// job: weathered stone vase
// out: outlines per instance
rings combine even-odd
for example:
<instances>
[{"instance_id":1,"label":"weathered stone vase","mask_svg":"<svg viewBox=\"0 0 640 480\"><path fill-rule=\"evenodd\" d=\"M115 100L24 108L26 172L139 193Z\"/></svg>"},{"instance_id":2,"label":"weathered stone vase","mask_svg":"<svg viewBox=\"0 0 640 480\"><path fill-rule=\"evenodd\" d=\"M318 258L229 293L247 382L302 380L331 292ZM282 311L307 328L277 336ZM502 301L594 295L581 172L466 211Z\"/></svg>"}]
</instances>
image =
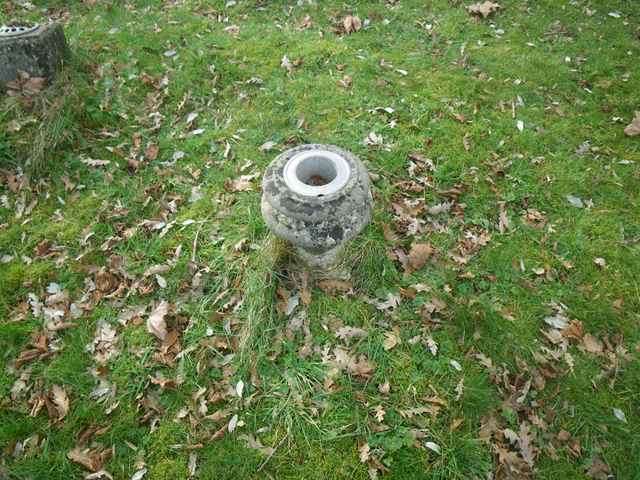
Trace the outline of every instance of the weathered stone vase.
<instances>
[{"instance_id":1,"label":"weathered stone vase","mask_svg":"<svg viewBox=\"0 0 640 480\"><path fill-rule=\"evenodd\" d=\"M373 200L370 190L368 172L360 160L351 153L332 145L308 144L293 148L282 153L269 165L263 177L262 215L273 234L291 244L298 258L312 270L329 277L338 270L344 245L358 235L371 219Z\"/></svg>"},{"instance_id":2,"label":"weathered stone vase","mask_svg":"<svg viewBox=\"0 0 640 480\"><path fill-rule=\"evenodd\" d=\"M30 27L14 26L0 26L0 89L9 82L16 80L20 71L26 72L31 77L45 77L49 82L53 80L69 53L62 26L59 24L53 23L45 25L34 25Z\"/></svg>"}]
</instances>

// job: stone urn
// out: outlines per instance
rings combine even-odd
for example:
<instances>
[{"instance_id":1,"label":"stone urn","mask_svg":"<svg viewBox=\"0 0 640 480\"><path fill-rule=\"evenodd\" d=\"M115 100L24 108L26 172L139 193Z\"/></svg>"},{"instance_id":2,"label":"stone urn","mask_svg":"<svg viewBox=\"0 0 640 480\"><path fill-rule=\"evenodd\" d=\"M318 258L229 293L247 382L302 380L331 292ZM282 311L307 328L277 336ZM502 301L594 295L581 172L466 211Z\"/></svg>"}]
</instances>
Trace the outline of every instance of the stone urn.
<instances>
[{"instance_id":1,"label":"stone urn","mask_svg":"<svg viewBox=\"0 0 640 480\"><path fill-rule=\"evenodd\" d=\"M42 77L52 82L68 56L69 52L62 26L56 23L42 25L34 24L30 26L0 26L0 90L8 83L17 80L21 72L25 72L31 77Z\"/></svg>"},{"instance_id":2,"label":"stone urn","mask_svg":"<svg viewBox=\"0 0 640 480\"><path fill-rule=\"evenodd\" d=\"M266 223L275 236L284 240L292 246L295 254L309 269L327 277L345 277L345 271L340 268L341 254L346 243L356 237L371 220L373 200L370 190L367 169L359 159L351 153L333 145L305 144L285 151L272 161L263 176L262 213Z\"/></svg>"}]
</instances>

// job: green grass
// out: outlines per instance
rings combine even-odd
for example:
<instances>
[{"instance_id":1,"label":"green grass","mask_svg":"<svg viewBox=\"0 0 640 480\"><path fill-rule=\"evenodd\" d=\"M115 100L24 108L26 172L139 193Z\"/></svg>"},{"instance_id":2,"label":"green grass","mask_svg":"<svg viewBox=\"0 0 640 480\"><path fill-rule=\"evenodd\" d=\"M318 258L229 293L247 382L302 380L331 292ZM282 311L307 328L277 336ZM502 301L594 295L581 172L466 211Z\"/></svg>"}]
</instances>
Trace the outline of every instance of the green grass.
<instances>
[{"instance_id":1,"label":"green grass","mask_svg":"<svg viewBox=\"0 0 640 480\"><path fill-rule=\"evenodd\" d=\"M88 439L87 446L115 450L103 466L115 479L128 479L144 466L150 479L188 478L190 457L196 459L196 478L367 479L375 465L395 479L502 479L496 446L519 451L505 439L482 443L480 429L490 415L516 433L523 421L532 427L537 453L531 479L584 478L598 456L618 479L638 478L640 391L640 202L640 141L622 132L640 106L639 13L634 2L593 0L572 2L508 0L490 18L476 22L457 0L324 2L239 1L233 6L203 0L72 2L38 0L30 13L5 1L0 6L0 20L69 15L65 30L75 57L54 87L33 98L0 98L0 362L0 476L18 479L73 479L89 472L67 458L85 428L110 427ZM274 240L260 219L260 191L227 192L224 181L263 170L286 145L314 142L340 145L358 155L374 174L375 219L349 250L353 295L329 295L311 283L312 301L306 308L311 352L301 358L305 331L287 332L289 320L278 312L278 288L296 292L301 282L285 246ZM29 298L44 301L51 282L69 292L64 317L78 326L50 334L53 354L15 369L14 362L35 334L46 332L46 320L33 314ZM605 343L605 354L595 356L574 343L554 358L542 331L555 301L589 333ZM421 218L424 232L387 243L382 224L397 228L393 205L407 197L433 205L449 200L442 191L460 189L451 211ZM162 298L174 306L167 323L179 332L181 356L165 363L156 356L158 343L146 330L144 320ZM333 372L323 359L339 345L377 364L369 379ZM431 241L436 253L424 268L407 276L387 254L396 247L408 251L413 240ZM88 351L101 320L116 330L118 354L100 366ZM430 185L419 192L402 190L413 151L432 159L436 171L421 173ZM47 395L53 385L64 386L71 409L60 423L45 407L29 416L39 395ZM492 235L462 266L451 257L470 232ZM93 286L102 267L108 267L125 289L111 297ZM352 35L335 34L331 27L350 12L371 23ZM116 391L104 404L93 397L95 367ZM378 311L372 303L400 290L403 303L389 315ZM343 343L334 333L342 325L364 328L369 335ZM170 264L165 288L142 273L159 264ZM428 406L432 396L444 402L437 414L406 415L407 410ZM124 309L146 305L142 321L117 322ZM10 390L29 368L28 392L13 400ZM371 131L383 135L389 151L362 145ZM536 229L523 219L528 208L542 212L545 227ZM398 326L402 343L384 350L385 334ZM143 220L175 222L165 233L144 227ZM358 448L366 442L377 463L361 463ZM274 455L248 446L243 434L257 437ZM290 74L280 65L284 55L303 62ZM510 229L498 231L500 202L504 202ZM216 435L235 414L241 422L234 432ZM150 380L159 376L176 381L177 387L162 389ZM570 206L567 194L594 203L589 209ZM439 351L434 357L417 337L434 339ZM79 319L69 319L72 301L85 308ZM160 146L157 159L144 159L150 144ZM430 290L412 295L405 289L425 283ZM434 300L440 306L429 321L424 312ZM241 379L245 386L242 400L231 393ZM478 352L492 359L493 372L480 363ZM87 166L87 159L109 160L107 167ZM344 74L353 78L351 89L337 85ZM516 402L529 380L534 385L521 403ZM278 142L273 152L259 150L266 141ZM228 409L223 420L201 418ZM613 408L624 411L628 424L615 418ZM309 29L297 28L308 14L313 22ZM591 148L584 156L575 152L587 140ZM572 434L569 442L556 439L562 429ZM374 418L378 405L385 410L383 423ZM393 115L371 111L378 107L393 107ZM205 195L190 203L195 186ZM190 127L185 120L192 111L199 114ZM425 442L437 443L440 454L426 448ZM605 269L593 263L597 256L606 259ZM224 29L237 24L237 37ZM388 395L377 389L388 380Z\"/></svg>"}]
</instances>

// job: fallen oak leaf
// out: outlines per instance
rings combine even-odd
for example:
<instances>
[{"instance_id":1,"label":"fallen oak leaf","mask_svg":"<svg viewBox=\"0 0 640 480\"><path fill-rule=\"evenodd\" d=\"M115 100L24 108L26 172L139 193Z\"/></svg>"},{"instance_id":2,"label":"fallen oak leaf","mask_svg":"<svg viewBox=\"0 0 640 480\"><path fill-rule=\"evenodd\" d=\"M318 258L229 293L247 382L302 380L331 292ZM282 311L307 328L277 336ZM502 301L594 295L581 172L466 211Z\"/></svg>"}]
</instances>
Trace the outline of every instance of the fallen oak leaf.
<instances>
[{"instance_id":1,"label":"fallen oak leaf","mask_svg":"<svg viewBox=\"0 0 640 480\"><path fill-rule=\"evenodd\" d=\"M591 334L588 333L583 336L583 344L587 352L596 355L603 353L603 345L601 341Z\"/></svg>"},{"instance_id":2,"label":"fallen oak leaf","mask_svg":"<svg viewBox=\"0 0 640 480\"><path fill-rule=\"evenodd\" d=\"M365 330L360 328L348 326L345 326L338 329L335 333L336 337L337 337L344 341L353 338L365 338L369 333Z\"/></svg>"},{"instance_id":3,"label":"fallen oak leaf","mask_svg":"<svg viewBox=\"0 0 640 480\"><path fill-rule=\"evenodd\" d=\"M417 407L407 409L397 410L401 417L408 419L412 418L416 416L422 415L427 413L435 417L439 409L437 407L429 406L423 406Z\"/></svg>"},{"instance_id":4,"label":"fallen oak leaf","mask_svg":"<svg viewBox=\"0 0 640 480\"><path fill-rule=\"evenodd\" d=\"M351 76L345 74L342 78L337 81L338 85L342 87L343 88L347 89L351 87L353 83L353 80Z\"/></svg>"},{"instance_id":5,"label":"fallen oak leaf","mask_svg":"<svg viewBox=\"0 0 640 480\"><path fill-rule=\"evenodd\" d=\"M284 55L282 58L280 67L287 69L288 73L292 73L294 67L287 55Z\"/></svg>"},{"instance_id":6,"label":"fallen oak leaf","mask_svg":"<svg viewBox=\"0 0 640 480\"><path fill-rule=\"evenodd\" d=\"M538 451L534 445L535 439L534 435L526 422L522 422L519 429L517 441L521 454L523 458L531 468L533 468Z\"/></svg>"},{"instance_id":7,"label":"fallen oak leaf","mask_svg":"<svg viewBox=\"0 0 640 480\"><path fill-rule=\"evenodd\" d=\"M398 235L392 229L388 224L384 223L382 226L383 234L385 241L392 243L398 241L399 239Z\"/></svg>"},{"instance_id":8,"label":"fallen oak leaf","mask_svg":"<svg viewBox=\"0 0 640 480\"><path fill-rule=\"evenodd\" d=\"M153 312L149 316L147 320L147 331L163 341L167 338L167 327L165 319L169 309L169 303L163 299Z\"/></svg>"},{"instance_id":9,"label":"fallen oak leaf","mask_svg":"<svg viewBox=\"0 0 640 480\"><path fill-rule=\"evenodd\" d=\"M383 342L383 347L386 352L392 349L396 346L401 343L399 332L399 328L395 327L392 331L384 332L385 338Z\"/></svg>"},{"instance_id":10,"label":"fallen oak leaf","mask_svg":"<svg viewBox=\"0 0 640 480\"><path fill-rule=\"evenodd\" d=\"M433 356L436 356L438 352L438 346L431 336L428 336L425 340L427 348L428 348Z\"/></svg>"},{"instance_id":11,"label":"fallen oak leaf","mask_svg":"<svg viewBox=\"0 0 640 480\"><path fill-rule=\"evenodd\" d=\"M171 270L171 266L166 264L158 264L160 265L155 265L147 269L143 274L144 277L147 277L159 274L167 273Z\"/></svg>"},{"instance_id":12,"label":"fallen oak leaf","mask_svg":"<svg viewBox=\"0 0 640 480\"><path fill-rule=\"evenodd\" d=\"M272 150L277 146L277 142L272 141L268 141L263 144L262 145L259 150L262 152L267 152Z\"/></svg>"},{"instance_id":13,"label":"fallen oak leaf","mask_svg":"<svg viewBox=\"0 0 640 480\"><path fill-rule=\"evenodd\" d=\"M397 294L389 292L385 301L379 302L374 302L377 309L382 311L390 309L395 309L399 305L401 301L401 297Z\"/></svg>"},{"instance_id":14,"label":"fallen oak leaf","mask_svg":"<svg viewBox=\"0 0 640 480\"><path fill-rule=\"evenodd\" d=\"M58 416L57 420L60 421L66 416L69 410L69 399L67 394L63 387L56 384L51 387L50 396L51 400L53 403L57 412Z\"/></svg>"},{"instance_id":15,"label":"fallen oak leaf","mask_svg":"<svg viewBox=\"0 0 640 480\"><path fill-rule=\"evenodd\" d=\"M76 447L67 453L67 458L73 462L81 465L92 472L96 472L100 470L103 463L106 459L110 457L110 452L109 450L101 452L97 449L92 449L88 448L82 449L80 447Z\"/></svg>"},{"instance_id":16,"label":"fallen oak leaf","mask_svg":"<svg viewBox=\"0 0 640 480\"><path fill-rule=\"evenodd\" d=\"M611 472L609 466L602 461L600 457L596 455L593 460L592 465L587 472L587 476L595 480L606 480L610 478L610 474Z\"/></svg>"},{"instance_id":17,"label":"fallen oak leaf","mask_svg":"<svg viewBox=\"0 0 640 480\"><path fill-rule=\"evenodd\" d=\"M267 456L273 455L275 452L275 448L266 446L265 447L259 439L250 434L242 434L238 436L238 438L245 441L247 448L253 449L258 451L264 455Z\"/></svg>"},{"instance_id":18,"label":"fallen oak leaf","mask_svg":"<svg viewBox=\"0 0 640 480\"><path fill-rule=\"evenodd\" d=\"M158 144L152 143L150 144L149 144L145 152L145 156L146 160L151 161L153 161L157 159L160 150Z\"/></svg>"},{"instance_id":19,"label":"fallen oak leaf","mask_svg":"<svg viewBox=\"0 0 640 480\"><path fill-rule=\"evenodd\" d=\"M330 294L334 292L347 294L352 291L353 287L352 283L347 281L330 279L318 281L317 286L326 293Z\"/></svg>"},{"instance_id":20,"label":"fallen oak leaf","mask_svg":"<svg viewBox=\"0 0 640 480\"><path fill-rule=\"evenodd\" d=\"M102 160L87 158L82 158L80 161L85 164L93 167L104 166L108 165L112 162L108 160Z\"/></svg>"},{"instance_id":21,"label":"fallen oak leaf","mask_svg":"<svg viewBox=\"0 0 640 480\"><path fill-rule=\"evenodd\" d=\"M571 320L567 326L561 331L562 336L569 339L573 339L579 341L583 338L583 326L581 321L575 320Z\"/></svg>"},{"instance_id":22,"label":"fallen oak leaf","mask_svg":"<svg viewBox=\"0 0 640 480\"><path fill-rule=\"evenodd\" d=\"M409 264L413 270L418 270L422 268L426 263L429 258L433 252L433 247L428 243L416 243L414 242L411 247L411 249L408 256Z\"/></svg>"},{"instance_id":23,"label":"fallen oak leaf","mask_svg":"<svg viewBox=\"0 0 640 480\"><path fill-rule=\"evenodd\" d=\"M605 259L601 257L598 257L594 259L593 263L598 267L602 269L606 267L607 265L606 261Z\"/></svg>"},{"instance_id":24,"label":"fallen oak leaf","mask_svg":"<svg viewBox=\"0 0 640 480\"><path fill-rule=\"evenodd\" d=\"M362 28L362 22L358 16L351 15L347 15L343 20L342 25L344 29L345 33L349 34L354 33L358 31Z\"/></svg>"},{"instance_id":25,"label":"fallen oak leaf","mask_svg":"<svg viewBox=\"0 0 640 480\"><path fill-rule=\"evenodd\" d=\"M510 223L509 219L504 202L500 202L500 210L498 227L499 233L504 234L509 229Z\"/></svg>"},{"instance_id":26,"label":"fallen oak leaf","mask_svg":"<svg viewBox=\"0 0 640 480\"><path fill-rule=\"evenodd\" d=\"M113 480L113 477L108 471L104 470L100 470L96 472L89 474L84 477L84 480L102 480L104 479L109 480Z\"/></svg>"},{"instance_id":27,"label":"fallen oak leaf","mask_svg":"<svg viewBox=\"0 0 640 480\"><path fill-rule=\"evenodd\" d=\"M374 415L378 423L383 423L386 412L383 407L382 405L379 405L374 408Z\"/></svg>"},{"instance_id":28,"label":"fallen oak leaf","mask_svg":"<svg viewBox=\"0 0 640 480\"><path fill-rule=\"evenodd\" d=\"M548 325L554 328L559 330L563 330L568 327L569 323L569 319L561 313L552 316L548 316L544 318L544 322Z\"/></svg>"},{"instance_id":29,"label":"fallen oak leaf","mask_svg":"<svg viewBox=\"0 0 640 480\"><path fill-rule=\"evenodd\" d=\"M501 6L497 3L490 1L484 1L486 2L473 4L468 6L467 9L470 13L476 15L480 15L484 18L486 18L492 13L498 10Z\"/></svg>"},{"instance_id":30,"label":"fallen oak leaf","mask_svg":"<svg viewBox=\"0 0 640 480\"><path fill-rule=\"evenodd\" d=\"M355 356L350 359L347 365L347 370L350 374L361 377L365 378L369 378L375 369L376 367L376 363L367 359L365 355L361 354L356 360Z\"/></svg>"},{"instance_id":31,"label":"fallen oak leaf","mask_svg":"<svg viewBox=\"0 0 640 480\"><path fill-rule=\"evenodd\" d=\"M41 92L47 85L47 79L42 77L32 77L23 84L22 88L24 93L28 95L34 95Z\"/></svg>"},{"instance_id":32,"label":"fallen oak leaf","mask_svg":"<svg viewBox=\"0 0 640 480\"><path fill-rule=\"evenodd\" d=\"M225 180L224 185L225 190L229 192L239 192L250 191L254 189L253 185L250 180L255 177L252 175L245 175L235 179L229 179Z\"/></svg>"},{"instance_id":33,"label":"fallen oak leaf","mask_svg":"<svg viewBox=\"0 0 640 480\"><path fill-rule=\"evenodd\" d=\"M636 111L635 116L631 123L624 129L624 133L628 136L636 136L640 135L640 111Z\"/></svg>"},{"instance_id":34,"label":"fallen oak leaf","mask_svg":"<svg viewBox=\"0 0 640 480\"><path fill-rule=\"evenodd\" d=\"M361 463L365 463L369 461L370 457L370 447L368 443L364 443L358 448L359 454L359 458Z\"/></svg>"}]
</instances>

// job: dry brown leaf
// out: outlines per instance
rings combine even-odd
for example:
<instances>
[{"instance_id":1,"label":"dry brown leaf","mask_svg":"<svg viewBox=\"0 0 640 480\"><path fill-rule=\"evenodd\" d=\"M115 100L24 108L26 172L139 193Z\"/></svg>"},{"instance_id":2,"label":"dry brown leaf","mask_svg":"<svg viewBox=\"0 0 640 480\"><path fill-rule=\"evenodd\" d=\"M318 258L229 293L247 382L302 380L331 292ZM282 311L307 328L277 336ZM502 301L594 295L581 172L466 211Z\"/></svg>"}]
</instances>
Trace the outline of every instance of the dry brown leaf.
<instances>
[{"instance_id":1,"label":"dry brown leaf","mask_svg":"<svg viewBox=\"0 0 640 480\"><path fill-rule=\"evenodd\" d=\"M354 33L358 31L362 28L362 24L360 19L358 16L348 15L343 19L342 23L345 33L349 34Z\"/></svg>"},{"instance_id":2,"label":"dry brown leaf","mask_svg":"<svg viewBox=\"0 0 640 480\"><path fill-rule=\"evenodd\" d=\"M382 226L384 239L388 242L396 242L399 238L398 236L393 230L387 223L383 223Z\"/></svg>"},{"instance_id":3,"label":"dry brown leaf","mask_svg":"<svg viewBox=\"0 0 640 480\"><path fill-rule=\"evenodd\" d=\"M429 414L433 416L437 415L438 411L440 410L439 407L429 406L422 406L406 409L398 410L398 413L404 418L412 418L420 415Z\"/></svg>"},{"instance_id":4,"label":"dry brown leaf","mask_svg":"<svg viewBox=\"0 0 640 480\"><path fill-rule=\"evenodd\" d=\"M383 395L388 395L390 391L390 385L389 381L385 381L384 383L378 385L378 391Z\"/></svg>"},{"instance_id":5,"label":"dry brown leaf","mask_svg":"<svg viewBox=\"0 0 640 480\"><path fill-rule=\"evenodd\" d=\"M481 425L478 437L479 437L480 441L489 444L494 433L498 431L498 421L494 415L482 417L481 420Z\"/></svg>"},{"instance_id":6,"label":"dry brown leaf","mask_svg":"<svg viewBox=\"0 0 640 480\"><path fill-rule=\"evenodd\" d=\"M303 30L311 27L313 23L312 18L308 15L306 15L303 19L298 25L297 27L299 30Z\"/></svg>"},{"instance_id":7,"label":"dry brown leaf","mask_svg":"<svg viewBox=\"0 0 640 480\"><path fill-rule=\"evenodd\" d=\"M362 338L366 337L369 333L365 330L357 327L343 326L336 331L336 337L337 337L344 341L353 338Z\"/></svg>"},{"instance_id":8,"label":"dry brown leaf","mask_svg":"<svg viewBox=\"0 0 640 480\"><path fill-rule=\"evenodd\" d=\"M571 320L567 326L561 331L562 336L569 339L573 339L579 341L582 339L583 333L583 326L581 321L577 320Z\"/></svg>"},{"instance_id":9,"label":"dry brown leaf","mask_svg":"<svg viewBox=\"0 0 640 480\"><path fill-rule=\"evenodd\" d=\"M310 306L312 299L312 293L309 284L310 276L308 271L304 271L300 276L300 289L299 293L302 301L305 306Z\"/></svg>"},{"instance_id":10,"label":"dry brown leaf","mask_svg":"<svg viewBox=\"0 0 640 480\"><path fill-rule=\"evenodd\" d=\"M472 14L476 15L480 15L484 18L488 17L492 13L498 10L501 6L497 3L490 1L483 1L485 2L473 4L467 7L467 10Z\"/></svg>"},{"instance_id":11,"label":"dry brown leaf","mask_svg":"<svg viewBox=\"0 0 640 480\"><path fill-rule=\"evenodd\" d=\"M46 86L47 82L46 78L38 77L32 77L24 83L23 88L24 93L28 95L33 95L41 92Z\"/></svg>"},{"instance_id":12,"label":"dry brown leaf","mask_svg":"<svg viewBox=\"0 0 640 480\"><path fill-rule=\"evenodd\" d=\"M56 385L52 385L50 395L51 400L55 406L58 416L58 421L62 420L67 414L69 410L69 399L67 394L63 387Z\"/></svg>"},{"instance_id":13,"label":"dry brown leaf","mask_svg":"<svg viewBox=\"0 0 640 480\"><path fill-rule=\"evenodd\" d=\"M224 31L228 33L232 36L238 36L240 29L240 27L236 25L232 25L225 28L224 27Z\"/></svg>"},{"instance_id":14,"label":"dry brown leaf","mask_svg":"<svg viewBox=\"0 0 640 480\"><path fill-rule=\"evenodd\" d=\"M378 423L382 423L386 414L386 412L383 407L382 405L379 405L374 408L375 413L375 417L378 422Z\"/></svg>"},{"instance_id":15,"label":"dry brown leaf","mask_svg":"<svg viewBox=\"0 0 640 480\"><path fill-rule=\"evenodd\" d=\"M146 277L154 275L166 273L170 271L171 270L171 266L166 264L158 264L160 265L155 265L147 269L143 274L144 277Z\"/></svg>"},{"instance_id":16,"label":"dry brown leaf","mask_svg":"<svg viewBox=\"0 0 640 480\"><path fill-rule=\"evenodd\" d=\"M229 179L225 180L224 185L225 190L229 192L238 192L249 191L253 190L253 185L250 180L247 176L242 176L236 179ZM252 176L249 177L253 178Z\"/></svg>"},{"instance_id":17,"label":"dry brown leaf","mask_svg":"<svg viewBox=\"0 0 640 480\"><path fill-rule=\"evenodd\" d=\"M603 353L603 345L601 341L591 334L588 333L583 336L583 344L587 352L597 355Z\"/></svg>"},{"instance_id":18,"label":"dry brown leaf","mask_svg":"<svg viewBox=\"0 0 640 480\"><path fill-rule=\"evenodd\" d=\"M106 293L110 293L114 291L118 286L119 282L117 277L112 273L108 271L104 268L96 273L95 281L96 287L100 292Z\"/></svg>"},{"instance_id":19,"label":"dry brown leaf","mask_svg":"<svg viewBox=\"0 0 640 480\"><path fill-rule=\"evenodd\" d=\"M387 310L392 310L396 308L401 302L401 297L397 294L389 292L385 301L380 302L376 302L375 305L377 309L382 311Z\"/></svg>"},{"instance_id":20,"label":"dry brown leaf","mask_svg":"<svg viewBox=\"0 0 640 480\"><path fill-rule=\"evenodd\" d=\"M605 259L601 257L596 257L593 262L596 266L602 269L606 267L607 265L606 261Z\"/></svg>"},{"instance_id":21,"label":"dry brown leaf","mask_svg":"<svg viewBox=\"0 0 640 480\"><path fill-rule=\"evenodd\" d=\"M521 455L531 468L532 466L533 468L537 454L537 450L534 444L535 438L526 422L521 422L518 434L518 446L519 446Z\"/></svg>"},{"instance_id":22,"label":"dry brown leaf","mask_svg":"<svg viewBox=\"0 0 640 480\"><path fill-rule=\"evenodd\" d=\"M7 94L10 96L18 96L22 94L26 96L31 96L39 93L47 86L47 79L40 77L31 77L26 71L18 71L18 78L13 81L6 82Z\"/></svg>"},{"instance_id":23,"label":"dry brown leaf","mask_svg":"<svg viewBox=\"0 0 640 480\"><path fill-rule=\"evenodd\" d=\"M326 280L322 280L317 283L317 286L326 293L329 294L336 292L339 293L348 293L352 290L353 286L351 282L347 281L339 280L328 279Z\"/></svg>"},{"instance_id":24,"label":"dry brown leaf","mask_svg":"<svg viewBox=\"0 0 640 480\"><path fill-rule=\"evenodd\" d=\"M414 270L418 270L422 268L426 263L429 258L433 252L433 247L428 243L413 243L410 251L408 257L410 266Z\"/></svg>"},{"instance_id":25,"label":"dry brown leaf","mask_svg":"<svg viewBox=\"0 0 640 480\"><path fill-rule=\"evenodd\" d=\"M365 378L369 378L373 372L375 370L376 366L375 362L369 361L365 355L361 354L358 358L354 357L350 358L347 368L348 372L355 376L359 376Z\"/></svg>"},{"instance_id":26,"label":"dry brown leaf","mask_svg":"<svg viewBox=\"0 0 640 480\"><path fill-rule=\"evenodd\" d=\"M10 391L11 395L11 400L15 402L23 398L22 397L26 394L28 390L31 373L31 369L27 369L22 372L20 376L13 384Z\"/></svg>"},{"instance_id":27,"label":"dry brown leaf","mask_svg":"<svg viewBox=\"0 0 640 480\"><path fill-rule=\"evenodd\" d=\"M628 136L635 136L640 135L640 111L636 111L635 116L631 123L625 128L624 133Z\"/></svg>"},{"instance_id":28,"label":"dry brown leaf","mask_svg":"<svg viewBox=\"0 0 640 480\"><path fill-rule=\"evenodd\" d=\"M350 88L352 86L353 80L351 76L345 74L342 78L338 80L338 85L346 89Z\"/></svg>"},{"instance_id":29,"label":"dry brown leaf","mask_svg":"<svg viewBox=\"0 0 640 480\"><path fill-rule=\"evenodd\" d=\"M370 458L370 447L368 443L365 443L360 446L358 450L359 452L359 458L361 463L366 463Z\"/></svg>"},{"instance_id":30,"label":"dry brown leaf","mask_svg":"<svg viewBox=\"0 0 640 480\"><path fill-rule=\"evenodd\" d=\"M509 219L504 202L500 202L500 211L499 218L498 229L501 234L505 233L509 228L510 224Z\"/></svg>"},{"instance_id":31,"label":"dry brown leaf","mask_svg":"<svg viewBox=\"0 0 640 480\"><path fill-rule=\"evenodd\" d=\"M86 350L91 353L98 364L105 364L119 353L117 347L118 339L117 332L114 327L104 320L100 320L98 323L95 336L92 342L86 346Z\"/></svg>"},{"instance_id":32,"label":"dry brown leaf","mask_svg":"<svg viewBox=\"0 0 640 480\"><path fill-rule=\"evenodd\" d=\"M147 331L163 341L167 338L167 327L165 319L169 309L169 303L163 299L153 312L149 316L147 323Z\"/></svg>"},{"instance_id":33,"label":"dry brown leaf","mask_svg":"<svg viewBox=\"0 0 640 480\"><path fill-rule=\"evenodd\" d=\"M174 389L177 387L177 383L175 380L171 379L164 378L163 376L154 376L156 377L151 377L150 380L152 384L160 386L161 389Z\"/></svg>"},{"instance_id":34,"label":"dry brown leaf","mask_svg":"<svg viewBox=\"0 0 640 480\"><path fill-rule=\"evenodd\" d=\"M99 457L96 453L96 451L88 448L84 449L80 449L78 446L67 453L67 458L70 460L83 466L90 471L95 472L99 470L101 465Z\"/></svg>"},{"instance_id":35,"label":"dry brown leaf","mask_svg":"<svg viewBox=\"0 0 640 480\"><path fill-rule=\"evenodd\" d=\"M156 144L153 143L149 144L145 152L145 158L149 161L153 161L157 159L159 152L159 146Z\"/></svg>"},{"instance_id":36,"label":"dry brown leaf","mask_svg":"<svg viewBox=\"0 0 640 480\"><path fill-rule=\"evenodd\" d=\"M599 456L595 455L592 465L587 472L587 475L591 478L595 480L609 480L611 471L607 464L604 463Z\"/></svg>"},{"instance_id":37,"label":"dry brown leaf","mask_svg":"<svg viewBox=\"0 0 640 480\"><path fill-rule=\"evenodd\" d=\"M388 332L384 332L385 338L383 342L383 347L386 352L392 349L396 346L401 343L399 332L399 328L395 327L392 331Z\"/></svg>"},{"instance_id":38,"label":"dry brown leaf","mask_svg":"<svg viewBox=\"0 0 640 480\"><path fill-rule=\"evenodd\" d=\"M266 446L263 445L259 438L255 437L250 434L242 434L237 437L245 442L248 448L257 450L267 457L275 453L275 448Z\"/></svg>"}]
</instances>

